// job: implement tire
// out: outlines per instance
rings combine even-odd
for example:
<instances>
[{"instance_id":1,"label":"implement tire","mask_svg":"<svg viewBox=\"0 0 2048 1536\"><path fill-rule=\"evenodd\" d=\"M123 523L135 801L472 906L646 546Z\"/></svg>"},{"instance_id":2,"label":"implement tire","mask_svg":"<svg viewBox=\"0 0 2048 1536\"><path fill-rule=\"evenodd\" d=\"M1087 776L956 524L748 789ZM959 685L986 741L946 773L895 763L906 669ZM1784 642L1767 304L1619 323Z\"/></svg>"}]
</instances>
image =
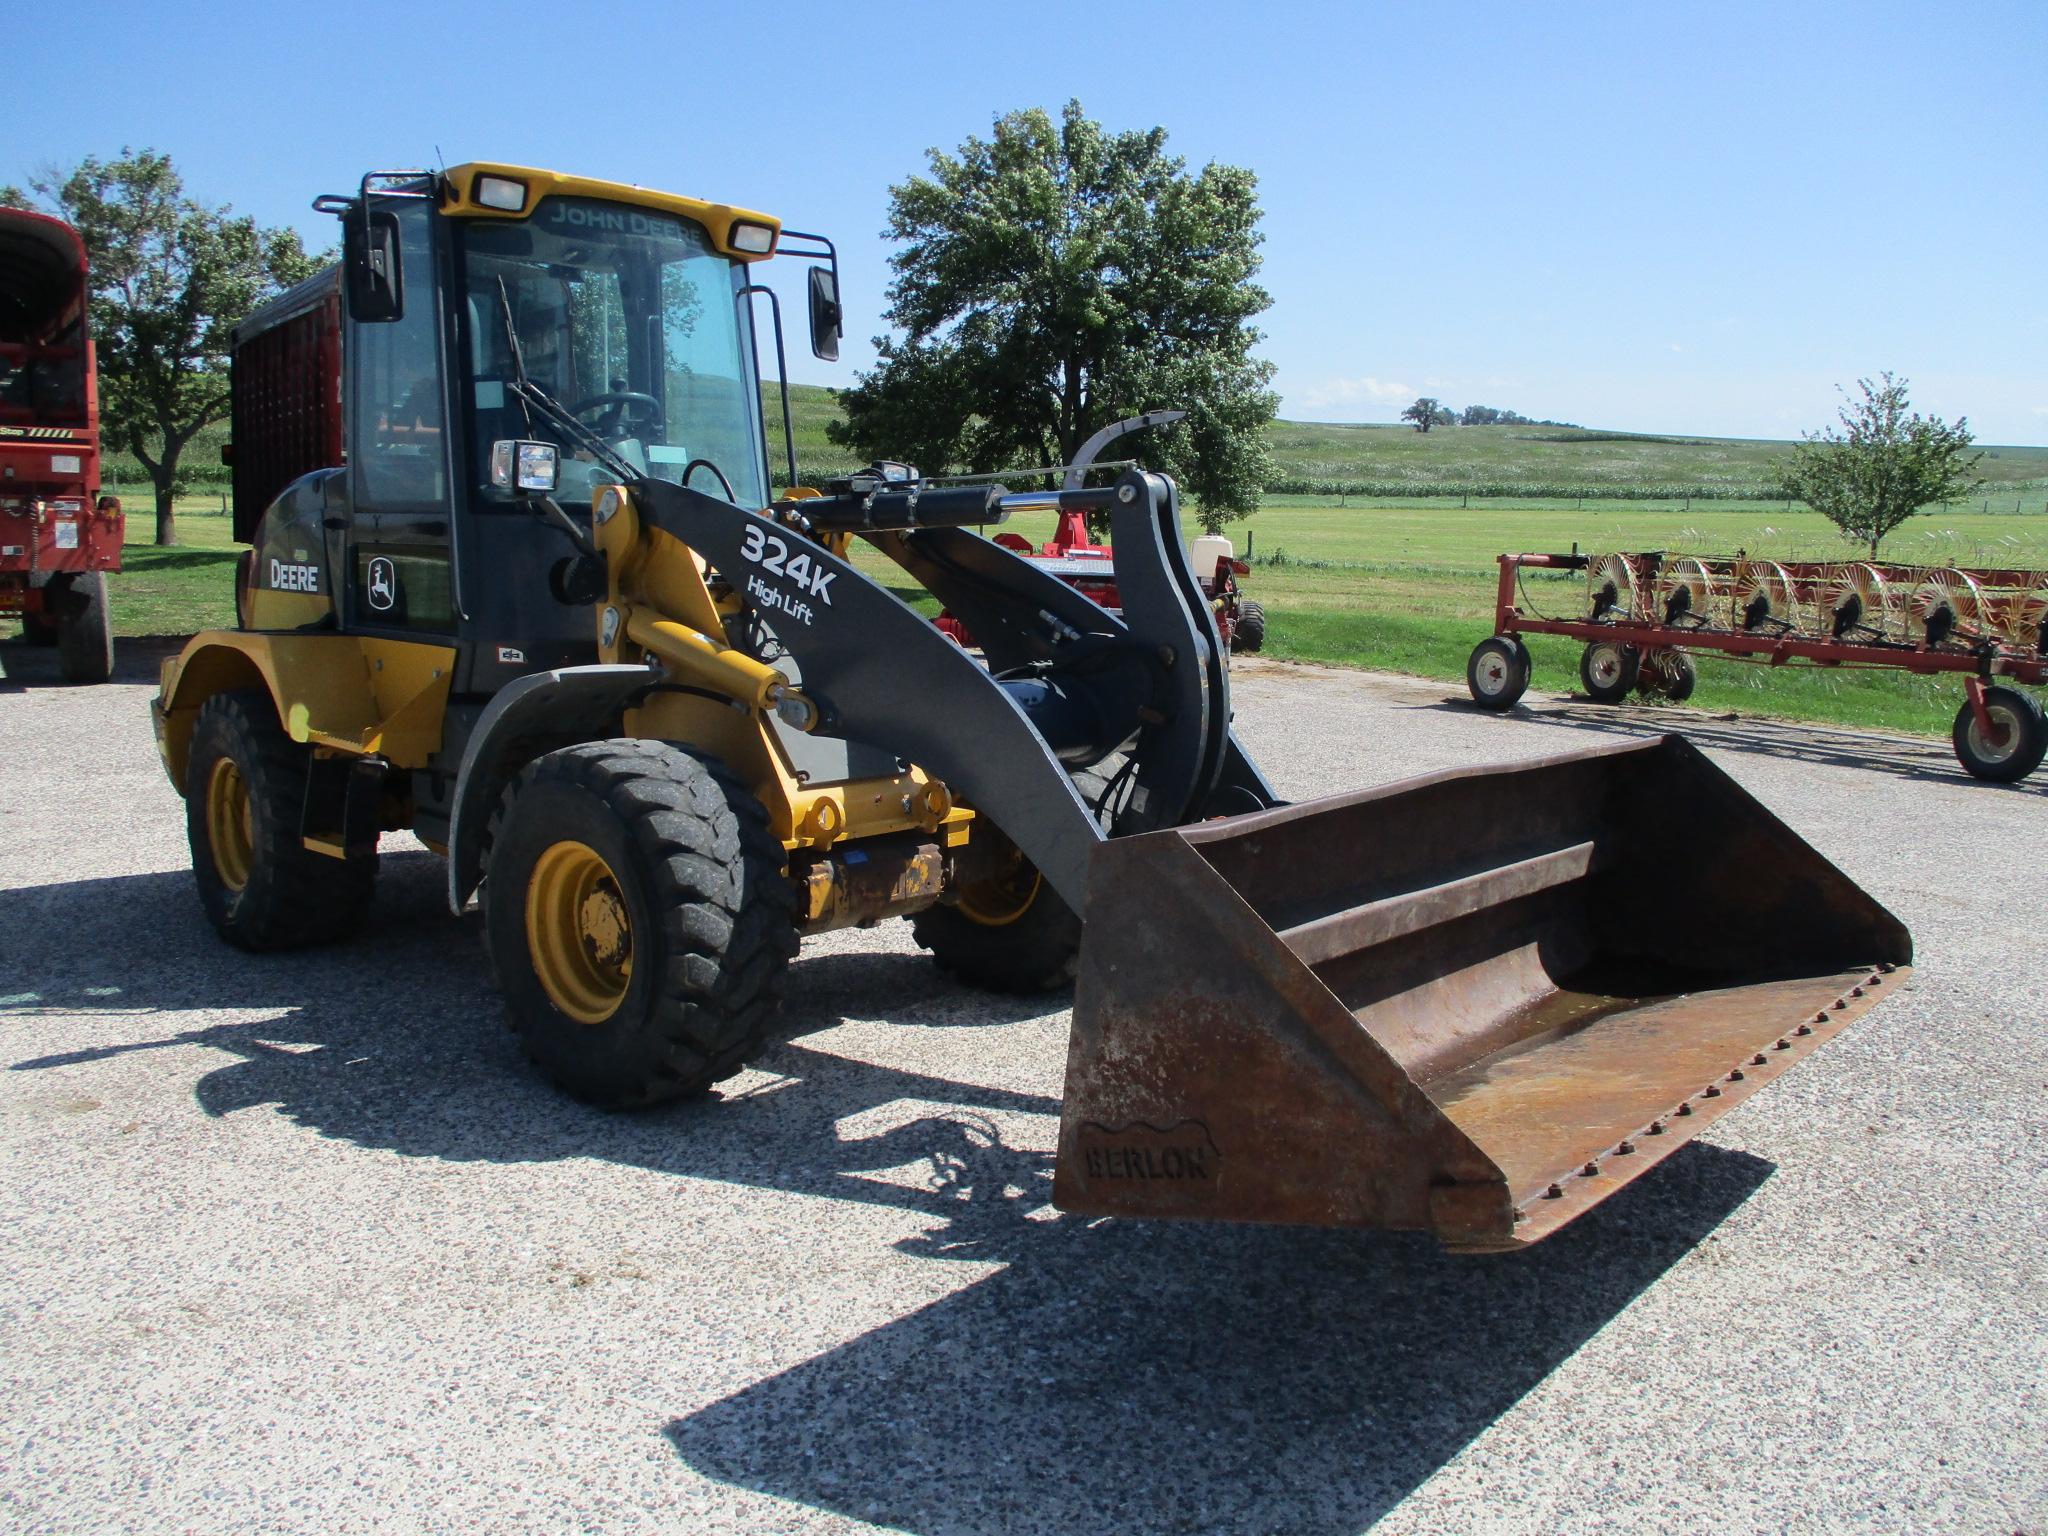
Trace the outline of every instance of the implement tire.
<instances>
[{"instance_id":1,"label":"implement tire","mask_svg":"<svg viewBox=\"0 0 2048 1536\"><path fill-rule=\"evenodd\" d=\"M106 683L112 675L114 650L105 572L76 573L68 580L68 600L57 623L57 639L62 677L68 682L76 684Z\"/></svg>"},{"instance_id":2,"label":"implement tire","mask_svg":"<svg viewBox=\"0 0 2048 1536\"><path fill-rule=\"evenodd\" d=\"M373 894L377 863L375 853L340 860L306 849L302 829L310 749L285 735L270 695L261 689L217 693L203 703L194 726L186 777L186 817L194 871L202 906L217 932L232 944L251 951L287 949L331 941L359 927Z\"/></svg>"},{"instance_id":3,"label":"implement tire","mask_svg":"<svg viewBox=\"0 0 2048 1536\"><path fill-rule=\"evenodd\" d=\"M912 916L913 936L931 955L940 969L971 986L1011 994L1041 993L1071 986L1076 974L1083 927L1081 920L1021 852L1012 848L1004 873L962 891L955 903L932 906ZM1114 817L1108 801L1129 758L1115 752L1097 764L1072 774L1075 788L1107 829Z\"/></svg>"},{"instance_id":4,"label":"implement tire","mask_svg":"<svg viewBox=\"0 0 2048 1536\"><path fill-rule=\"evenodd\" d=\"M2003 685L1983 689L1985 709L2004 733L1998 741L1988 741L1978 727L1974 711L1966 700L1959 710L1952 729L1952 743L1959 762L1973 777L1989 782L2011 783L2025 778L2038 767L2048 749L2048 722L2044 722L2042 707L2032 695Z\"/></svg>"},{"instance_id":5,"label":"implement tire","mask_svg":"<svg viewBox=\"0 0 2048 1536\"><path fill-rule=\"evenodd\" d=\"M534 760L508 788L495 823L484 895L486 937L514 1030L541 1071L578 1099L610 1108L641 1108L697 1094L737 1072L757 1048L778 1008L786 965L796 949L795 895L785 874L786 856L757 798L721 766L668 743L620 738L565 747Z\"/></svg>"},{"instance_id":6,"label":"implement tire","mask_svg":"<svg viewBox=\"0 0 2048 1536\"><path fill-rule=\"evenodd\" d=\"M1529 653L1517 636L1495 636L1479 643L1468 658L1467 679L1469 692L1476 705L1499 712L1512 707L1525 693L1531 680L1532 662Z\"/></svg>"},{"instance_id":7,"label":"implement tire","mask_svg":"<svg viewBox=\"0 0 2048 1536\"><path fill-rule=\"evenodd\" d=\"M1615 704L1624 701L1635 686L1641 657L1634 648L1610 641L1596 641L1588 644L1582 655L1580 667L1582 686L1591 700L1603 704Z\"/></svg>"}]
</instances>

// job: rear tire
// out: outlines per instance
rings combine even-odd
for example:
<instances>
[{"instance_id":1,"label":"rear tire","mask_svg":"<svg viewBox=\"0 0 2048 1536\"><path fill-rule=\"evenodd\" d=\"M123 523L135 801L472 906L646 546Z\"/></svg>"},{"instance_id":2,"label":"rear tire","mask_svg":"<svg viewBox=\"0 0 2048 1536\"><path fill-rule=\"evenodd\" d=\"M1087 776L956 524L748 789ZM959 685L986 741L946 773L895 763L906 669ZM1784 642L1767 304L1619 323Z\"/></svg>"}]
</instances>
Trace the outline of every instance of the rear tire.
<instances>
[{"instance_id":1,"label":"rear tire","mask_svg":"<svg viewBox=\"0 0 2048 1536\"><path fill-rule=\"evenodd\" d=\"M1011 864L1000 875L962 891L956 903L933 906L912 916L914 940L930 952L939 968L967 985L1010 994L1044 993L1070 986L1077 973L1083 922L1020 851L1011 850ZM1129 759L1117 752L1097 764L1072 774L1075 789L1096 811L1098 820L1107 829L1114 816L1108 800Z\"/></svg>"},{"instance_id":2,"label":"rear tire","mask_svg":"<svg viewBox=\"0 0 2048 1536\"><path fill-rule=\"evenodd\" d=\"M2012 783L2024 778L2038 766L2048 748L2048 722L2044 722L2042 707L2032 695L2008 687L1996 686L1984 689L1984 706L1994 722L2004 727L2004 737L1996 742L1987 741L1978 726L1975 715L1967 699L1957 714L1952 731L1952 741L1958 761L1973 777L1990 782Z\"/></svg>"},{"instance_id":3,"label":"rear tire","mask_svg":"<svg viewBox=\"0 0 2048 1536\"><path fill-rule=\"evenodd\" d=\"M1582 655L1580 669L1582 685L1588 696L1598 703L1613 704L1623 701L1635 685L1640 657L1633 648L1615 642L1597 641L1588 645Z\"/></svg>"},{"instance_id":4,"label":"rear tire","mask_svg":"<svg viewBox=\"0 0 2048 1536\"><path fill-rule=\"evenodd\" d=\"M794 893L785 874L786 856L757 798L720 766L662 741L610 740L565 747L533 761L511 785L497 819L484 895L486 935L512 1027L541 1071L574 1097L610 1108L642 1108L702 1092L738 1071L758 1047L778 1008L786 965L797 948Z\"/></svg>"},{"instance_id":5,"label":"rear tire","mask_svg":"<svg viewBox=\"0 0 2048 1536\"><path fill-rule=\"evenodd\" d=\"M69 580L66 609L56 624L62 676L68 683L95 684L106 682L113 672L113 639L104 572L77 573Z\"/></svg>"},{"instance_id":6,"label":"rear tire","mask_svg":"<svg viewBox=\"0 0 2048 1536\"><path fill-rule=\"evenodd\" d=\"M47 647L56 645L58 637L58 626L55 620L40 614L22 613L23 637L30 645ZM40 590L46 586L49 578L43 573L32 573L29 577L29 585L32 590Z\"/></svg>"},{"instance_id":7,"label":"rear tire","mask_svg":"<svg viewBox=\"0 0 2048 1536\"><path fill-rule=\"evenodd\" d=\"M309 749L286 736L267 691L249 690L214 694L202 705L194 729L186 775L187 826L196 883L207 916L222 937L244 950L263 951L300 947L343 937L360 925L374 892L376 854L337 859L306 849L302 831Z\"/></svg>"},{"instance_id":8,"label":"rear tire","mask_svg":"<svg viewBox=\"0 0 2048 1536\"><path fill-rule=\"evenodd\" d=\"M1496 636L1483 641L1475 647L1468 661L1467 676L1468 688L1475 703L1486 709L1500 711L1508 709L1523 696L1531 680L1532 663L1526 648L1514 637Z\"/></svg>"},{"instance_id":9,"label":"rear tire","mask_svg":"<svg viewBox=\"0 0 2048 1536\"><path fill-rule=\"evenodd\" d=\"M1262 650L1267 630L1267 619L1262 605L1254 601L1239 601L1230 649L1234 652L1256 653Z\"/></svg>"}]
</instances>

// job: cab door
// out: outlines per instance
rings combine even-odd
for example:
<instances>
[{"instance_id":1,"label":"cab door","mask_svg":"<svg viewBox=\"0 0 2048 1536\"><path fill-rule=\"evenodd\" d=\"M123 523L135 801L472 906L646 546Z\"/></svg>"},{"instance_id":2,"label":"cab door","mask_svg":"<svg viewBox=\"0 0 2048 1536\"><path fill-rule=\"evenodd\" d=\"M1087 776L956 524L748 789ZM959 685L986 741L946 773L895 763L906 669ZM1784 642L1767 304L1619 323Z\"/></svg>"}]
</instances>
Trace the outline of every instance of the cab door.
<instances>
[{"instance_id":1,"label":"cab door","mask_svg":"<svg viewBox=\"0 0 2048 1536\"><path fill-rule=\"evenodd\" d=\"M452 445L438 220L425 182L420 190L366 191L367 212L395 218L403 280L401 314L392 319L347 318L344 380L350 429L348 478L352 511L344 560L345 623L351 630L453 639L460 609L452 535Z\"/></svg>"}]
</instances>

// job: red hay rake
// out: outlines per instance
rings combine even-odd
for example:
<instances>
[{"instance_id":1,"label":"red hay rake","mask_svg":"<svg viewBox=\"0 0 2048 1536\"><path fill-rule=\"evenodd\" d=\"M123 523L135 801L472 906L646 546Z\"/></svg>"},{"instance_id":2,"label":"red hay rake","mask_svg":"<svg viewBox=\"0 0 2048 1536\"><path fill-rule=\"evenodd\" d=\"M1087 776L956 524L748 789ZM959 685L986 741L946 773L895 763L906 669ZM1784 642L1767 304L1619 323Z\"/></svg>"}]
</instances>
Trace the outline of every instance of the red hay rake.
<instances>
[{"instance_id":1,"label":"red hay rake","mask_svg":"<svg viewBox=\"0 0 2048 1536\"><path fill-rule=\"evenodd\" d=\"M1618 703L1633 692L1677 702L1691 695L1696 677L1691 655L1705 652L1772 666L1891 668L1923 675L1953 673L1962 676L1967 694L1951 733L1959 762L1977 778L2009 783L2030 774L2048 751L2048 722L2036 697L2010 685L2048 682L2048 572L1850 561L1786 562L1757 558L1613 552L1501 555L1494 636L1477 645L1468 664L1468 687L1481 707L1506 710L1526 691L1532 671L1524 634L1557 634L1585 642L1580 671L1586 693L1600 703ZM1535 611L1521 577L1531 570L1585 572L1584 601L1578 617L1553 619Z\"/></svg>"}]
</instances>

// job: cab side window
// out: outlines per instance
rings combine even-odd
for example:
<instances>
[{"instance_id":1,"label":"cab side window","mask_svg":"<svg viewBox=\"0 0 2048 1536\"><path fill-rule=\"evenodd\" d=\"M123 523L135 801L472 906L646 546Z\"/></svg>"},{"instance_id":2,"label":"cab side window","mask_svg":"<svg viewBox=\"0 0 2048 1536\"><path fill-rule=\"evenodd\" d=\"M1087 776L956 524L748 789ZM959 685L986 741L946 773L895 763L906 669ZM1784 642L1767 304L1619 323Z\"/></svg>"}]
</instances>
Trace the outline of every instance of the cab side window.
<instances>
[{"instance_id":1,"label":"cab side window","mask_svg":"<svg viewBox=\"0 0 2048 1536\"><path fill-rule=\"evenodd\" d=\"M351 337L358 505L395 508L441 506L447 499L447 442L444 387L428 205L424 199L403 198L381 204L399 218L406 303L401 320L356 325Z\"/></svg>"}]
</instances>

